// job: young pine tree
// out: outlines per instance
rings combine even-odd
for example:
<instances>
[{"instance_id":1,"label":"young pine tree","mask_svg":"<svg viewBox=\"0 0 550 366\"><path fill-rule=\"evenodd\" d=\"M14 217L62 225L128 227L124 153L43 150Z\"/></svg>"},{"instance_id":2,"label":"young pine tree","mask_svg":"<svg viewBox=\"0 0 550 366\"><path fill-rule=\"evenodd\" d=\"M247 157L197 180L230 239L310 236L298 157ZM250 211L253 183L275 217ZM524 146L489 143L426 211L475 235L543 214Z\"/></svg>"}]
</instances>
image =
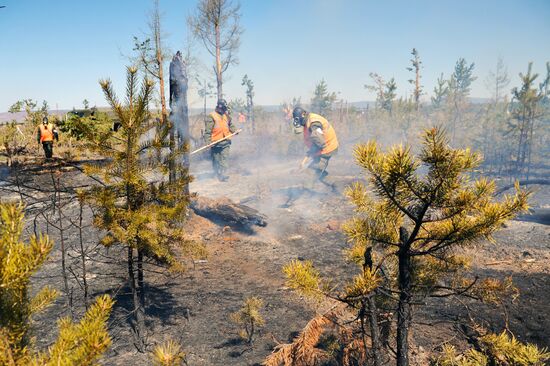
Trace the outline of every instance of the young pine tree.
<instances>
[{"instance_id":1,"label":"young pine tree","mask_svg":"<svg viewBox=\"0 0 550 366\"><path fill-rule=\"evenodd\" d=\"M548 85L550 85L550 67L547 63L547 74L545 78L538 88L534 84L539 74L532 73L532 63L529 63L527 73L519 73L522 83L521 87L512 89L512 101L510 129L517 138L517 147L515 157L515 176L518 178L523 175L529 178L532 157L532 149L537 120L543 115L544 111L542 102L548 95Z\"/></svg>"},{"instance_id":2,"label":"young pine tree","mask_svg":"<svg viewBox=\"0 0 550 366\"><path fill-rule=\"evenodd\" d=\"M373 81L373 85L369 85L365 84L364 88L368 90L376 93L376 108L387 111L391 114L393 103L396 96L396 92L397 86L394 78L391 78L387 83L383 77L376 73L370 73L369 76Z\"/></svg>"},{"instance_id":3,"label":"young pine tree","mask_svg":"<svg viewBox=\"0 0 550 366\"><path fill-rule=\"evenodd\" d=\"M30 125L34 127L38 126L42 121L43 117L47 117L49 107L47 101L43 100L42 105L38 108L38 101L34 101L33 99L26 99L15 102L10 108L9 111L10 113L19 112L24 109L25 113L25 123Z\"/></svg>"},{"instance_id":4,"label":"young pine tree","mask_svg":"<svg viewBox=\"0 0 550 366\"><path fill-rule=\"evenodd\" d=\"M332 108L332 104L336 101L336 95L333 91L331 94L328 90L328 86L324 79L323 79L315 86L314 95L311 101L311 111L325 116L330 112Z\"/></svg>"},{"instance_id":5,"label":"young pine tree","mask_svg":"<svg viewBox=\"0 0 550 366\"><path fill-rule=\"evenodd\" d=\"M372 92L376 93L376 108L381 110L383 103L384 98L384 94L386 87L386 82L383 77L376 73L371 72L369 75L373 82L373 85L364 84L364 88Z\"/></svg>"},{"instance_id":6,"label":"young pine tree","mask_svg":"<svg viewBox=\"0 0 550 366\"><path fill-rule=\"evenodd\" d=\"M254 86L253 81L249 78L247 74L245 74L242 80L241 85L246 87L246 112L247 122L252 125L252 130L254 133L255 129L254 108L254 100L253 102L254 94Z\"/></svg>"},{"instance_id":7,"label":"young pine tree","mask_svg":"<svg viewBox=\"0 0 550 366\"><path fill-rule=\"evenodd\" d=\"M154 366L178 366L182 365L185 361L186 355L182 350L180 345L176 342L170 339L169 339L164 342L156 346L150 354L152 361Z\"/></svg>"},{"instance_id":8,"label":"young pine tree","mask_svg":"<svg viewBox=\"0 0 550 366\"><path fill-rule=\"evenodd\" d=\"M411 67L407 67L407 71L414 72L414 79L409 79L408 82L414 86L413 95L414 100L415 104L415 109L418 111L420 103L420 98L423 93L423 87L420 82L421 76L420 70L422 66L422 62L420 59L419 54L416 48L412 48L411 55L414 57L410 60L411 64Z\"/></svg>"},{"instance_id":9,"label":"young pine tree","mask_svg":"<svg viewBox=\"0 0 550 366\"><path fill-rule=\"evenodd\" d=\"M440 76L437 80L437 83L433 90L433 95L431 98L432 106L435 110L441 108L445 101L448 95L449 91L447 80L443 78L444 76L442 72Z\"/></svg>"},{"instance_id":10,"label":"young pine tree","mask_svg":"<svg viewBox=\"0 0 550 366\"><path fill-rule=\"evenodd\" d=\"M127 71L126 100L123 106L114 93L110 80L104 80L100 83L107 100L121 125L118 132L110 131L88 136L91 148L106 158L100 165L86 167L86 172L102 182L87 193L87 199L95 210L94 224L106 233L102 240L103 245L121 245L127 248L127 267L129 287L132 295L133 309L133 328L138 350L144 351L143 341L145 308L144 265L144 257L149 256L161 261L175 270L180 269L180 264L176 261L171 245L175 243L186 245L181 249L192 250L192 244L185 239L183 230L179 224L184 218L189 199L183 188L190 181L186 168L181 164L177 164L178 172L175 180L167 183L162 179L167 173L168 161L182 161L181 157L187 146L166 153L169 143L169 134L170 126L166 124L156 125L151 124L148 106L150 100L153 84L145 78L138 93L137 69L129 67ZM159 182L152 181L161 177ZM148 137L155 131L154 137Z\"/></svg>"},{"instance_id":11,"label":"young pine tree","mask_svg":"<svg viewBox=\"0 0 550 366\"><path fill-rule=\"evenodd\" d=\"M515 196L506 198L503 202L494 202L495 184L483 178L472 182L467 174L479 165L481 159L469 150L456 150L449 147L447 138L441 130L434 128L425 132L422 151L418 157L413 157L408 148L396 147L386 153L382 153L374 141L356 148L355 155L357 162L370 176L370 182L376 198L372 200L363 184L357 184L347 192L361 214L347 226L347 233L355 243L354 251L379 250L383 256L391 255L395 261L397 282L389 291L398 293L397 310L397 366L408 365L408 334L412 318L412 303L420 296L432 295L436 296L451 295L477 289L475 280L468 282L462 271L467 262L456 253L456 248L467 246L489 236L506 221L527 208L527 192L518 190ZM453 279L443 285L439 284L449 274ZM427 169L425 174L420 174L420 169Z\"/></svg>"},{"instance_id":12,"label":"young pine tree","mask_svg":"<svg viewBox=\"0 0 550 366\"><path fill-rule=\"evenodd\" d=\"M476 339L475 348L471 348L459 354L452 345L444 345L440 354L432 358L430 362L431 366L536 366L544 366L546 361L550 359L550 353L545 349L540 349L536 346L532 344L523 344L514 337L504 332L498 334L488 333Z\"/></svg>"},{"instance_id":13,"label":"young pine tree","mask_svg":"<svg viewBox=\"0 0 550 366\"><path fill-rule=\"evenodd\" d=\"M252 344L254 336L256 335L258 328L263 326L266 323L261 315L260 310L263 306L263 300L257 297L249 297L244 302L242 308L238 311L231 314L231 320L235 323L242 326L243 328L239 334L248 344Z\"/></svg>"},{"instance_id":14,"label":"young pine tree","mask_svg":"<svg viewBox=\"0 0 550 366\"><path fill-rule=\"evenodd\" d=\"M357 164L368 173L370 189L358 182L348 189L347 194L356 206L356 216L344 226L353 247L347 253L349 258L358 264L360 272L352 281L335 294L333 288L325 285L318 272L309 264L296 261L284 268L290 285L306 294L321 294L344 303L355 312L360 324L360 334L364 337L369 324L372 347L363 339L363 347L370 352L375 365L382 365L380 345L388 343L388 330L380 326L378 306L383 306L386 313L397 314L396 351L397 366L409 365L409 332L413 317L413 304L419 304L428 297L443 297L467 295L481 299L491 299L509 294L514 289L509 282L492 279L480 281L467 274L468 259L458 253L459 248L468 247L482 239L487 238L505 222L527 208L528 193L518 189L514 196L506 196L502 202L494 201L495 183L483 178L472 181L468 175L481 163L479 157L468 149L463 150L450 148L445 134L439 129L434 128L424 132L422 150L418 156L413 156L408 148L397 146L384 154L374 141L357 146L354 152Z\"/></svg>"},{"instance_id":15,"label":"young pine tree","mask_svg":"<svg viewBox=\"0 0 550 366\"><path fill-rule=\"evenodd\" d=\"M111 341L107 329L107 322L113 303L109 296L100 296L86 313L79 323L73 323L68 317L58 320L60 332L54 343L45 351L36 350L31 332L32 317L50 305L58 294L56 290L46 286L33 297L29 297L31 277L46 260L53 247L53 243L45 236L31 237L27 244L20 240L24 222L23 207L13 204L0 204L0 364L12 366L21 365L66 365L70 366L91 365L104 353Z\"/></svg>"},{"instance_id":16,"label":"young pine tree","mask_svg":"<svg viewBox=\"0 0 550 366\"><path fill-rule=\"evenodd\" d=\"M389 112L391 116L392 113L394 101L396 96L396 92L397 86L394 78L392 78L385 84L385 88L384 91L382 95L383 98L381 102L381 108Z\"/></svg>"},{"instance_id":17,"label":"young pine tree","mask_svg":"<svg viewBox=\"0 0 550 366\"><path fill-rule=\"evenodd\" d=\"M448 81L448 97L447 101L449 102L452 112L451 124L450 126L453 139L458 128L462 128L463 116L465 112L467 104L467 99L471 90L471 84L478 78L472 75L475 65L473 62L469 66L464 58L461 58L456 62L454 71L451 77Z\"/></svg>"},{"instance_id":18,"label":"young pine tree","mask_svg":"<svg viewBox=\"0 0 550 366\"><path fill-rule=\"evenodd\" d=\"M10 167L16 163L17 163L17 156L25 151L26 145L28 144L26 136L23 133L15 120L11 120L13 121L7 123L0 127L0 145L4 150L1 154L6 156L7 160L7 166Z\"/></svg>"},{"instance_id":19,"label":"young pine tree","mask_svg":"<svg viewBox=\"0 0 550 366\"><path fill-rule=\"evenodd\" d=\"M499 58L494 71L490 71L485 81L486 86L493 96L491 103L486 103L483 108L484 114L480 121L480 134L479 140L484 159L484 167L489 174L496 168L499 175L505 166L505 162L510 162L511 144L504 139L506 132L509 108L509 99L504 91L509 83L508 73L502 59Z\"/></svg>"}]
</instances>

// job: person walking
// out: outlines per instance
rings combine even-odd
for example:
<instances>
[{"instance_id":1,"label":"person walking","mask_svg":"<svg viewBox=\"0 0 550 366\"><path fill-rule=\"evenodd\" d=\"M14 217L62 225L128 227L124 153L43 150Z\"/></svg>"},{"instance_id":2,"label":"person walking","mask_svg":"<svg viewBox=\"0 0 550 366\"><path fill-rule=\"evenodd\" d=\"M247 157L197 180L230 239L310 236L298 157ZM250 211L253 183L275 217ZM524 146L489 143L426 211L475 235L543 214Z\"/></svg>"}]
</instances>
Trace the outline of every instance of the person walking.
<instances>
[{"instance_id":1,"label":"person walking","mask_svg":"<svg viewBox=\"0 0 550 366\"><path fill-rule=\"evenodd\" d=\"M236 130L228 113L228 107L227 103L224 99L219 99L214 112L210 113L205 122L205 130L204 137L206 143L212 143L220 140L237 131ZM225 182L230 178L226 175L228 164L229 149L231 144L230 138L219 142L211 147L211 155L214 172L219 180Z\"/></svg>"},{"instance_id":2,"label":"person walking","mask_svg":"<svg viewBox=\"0 0 550 366\"><path fill-rule=\"evenodd\" d=\"M53 146L54 138L57 142L59 139L58 132L54 125L48 121L48 117L43 117L42 124L38 127L37 134L37 142L42 144L46 159L51 159L53 155Z\"/></svg>"}]
</instances>

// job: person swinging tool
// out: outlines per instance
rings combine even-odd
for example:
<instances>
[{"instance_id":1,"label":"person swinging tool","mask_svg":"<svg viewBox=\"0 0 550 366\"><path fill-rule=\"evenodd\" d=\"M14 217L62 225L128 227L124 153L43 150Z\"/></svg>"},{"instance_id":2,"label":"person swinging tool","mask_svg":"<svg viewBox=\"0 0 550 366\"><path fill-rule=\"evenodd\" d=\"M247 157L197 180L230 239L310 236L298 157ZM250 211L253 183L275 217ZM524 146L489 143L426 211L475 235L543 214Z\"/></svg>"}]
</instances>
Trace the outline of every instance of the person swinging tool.
<instances>
[{"instance_id":1,"label":"person swinging tool","mask_svg":"<svg viewBox=\"0 0 550 366\"><path fill-rule=\"evenodd\" d=\"M327 120L320 115L307 111L300 107L295 107L292 113L293 123L296 128L303 127L303 132L304 142L308 150L306 156L302 162L302 167L310 161L308 166L314 173L315 179L330 187L334 191L336 191L336 186L328 177L327 167L330 160L337 152L339 145L335 130Z\"/></svg>"},{"instance_id":2,"label":"person swinging tool","mask_svg":"<svg viewBox=\"0 0 550 366\"><path fill-rule=\"evenodd\" d=\"M212 163L214 171L219 180L224 182L228 180L229 177L225 174L228 166L227 161L231 142L230 138L224 139L226 137L231 134L236 132L235 128L229 115L227 102L223 99L219 99L214 112L210 113L205 122L205 131L204 136L206 143L220 142L211 147L211 151Z\"/></svg>"},{"instance_id":3,"label":"person swinging tool","mask_svg":"<svg viewBox=\"0 0 550 366\"><path fill-rule=\"evenodd\" d=\"M38 128L37 133L37 142L42 144L46 159L51 159L53 155L53 140L59 141L58 132L52 123L49 123L48 118L44 117L41 124Z\"/></svg>"}]
</instances>

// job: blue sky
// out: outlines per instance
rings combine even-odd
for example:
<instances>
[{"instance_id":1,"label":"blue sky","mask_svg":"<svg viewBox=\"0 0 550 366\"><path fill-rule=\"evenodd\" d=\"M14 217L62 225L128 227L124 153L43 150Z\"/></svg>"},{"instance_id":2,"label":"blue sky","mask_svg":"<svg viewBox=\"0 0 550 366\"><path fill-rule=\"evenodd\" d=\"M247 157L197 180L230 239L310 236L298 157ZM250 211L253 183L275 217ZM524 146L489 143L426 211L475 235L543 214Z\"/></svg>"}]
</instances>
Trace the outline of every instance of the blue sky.
<instances>
[{"instance_id":1,"label":"blue sky","mask_svg":"<svg viewBox=\"0 0 550 366\"><path fill-rule=\"evenodd\" d=\"M246 72L256 85L256 104L278 104L295 96L301 96L303 101L308 101L316 83L323 77L332 91L339 92L339 97L350 101L371 100L375 97L363 88L370 72L376 72L388 79L395 76L400 96L410 92L408 65L412 48L417 47L424 65L422 82L430 94L436 79L442 72L449 76L459 56L475 64L475 75L479 77L472 87L472 95L478 97L490 96L484 82L489 71L495 68L499 56L503 58L512 81L510 88L518 84L518 73L526 70L528 61L533 61L535 71L544 73L546 61L550 61L550 0L407 1L322 0L241 0L243 34L239 56L240 63L228 70L225 88L227 98L244 98L244 90L239 82ZM143 37L147 29L147 14L152 6L152 0L69 0L0 0L7 7L0 10L0 112L5 111L16 100L24 98L47 100L52 108L66 109L80 106L86 97L93 105L106 105L98 84L100 78L110 77L120 93L124 92L125 66L131 53L133 35ZM166 42L172 51L186 48L189 40L186 18L197 7L194 0L160 0ZM195 42L190 49L203 65L195 69L205 77L209 77L212 60L204 51L200 43ZM191 106L200 107L201 100L192 89L190 97Z\"/></svg>"}]
</instances>

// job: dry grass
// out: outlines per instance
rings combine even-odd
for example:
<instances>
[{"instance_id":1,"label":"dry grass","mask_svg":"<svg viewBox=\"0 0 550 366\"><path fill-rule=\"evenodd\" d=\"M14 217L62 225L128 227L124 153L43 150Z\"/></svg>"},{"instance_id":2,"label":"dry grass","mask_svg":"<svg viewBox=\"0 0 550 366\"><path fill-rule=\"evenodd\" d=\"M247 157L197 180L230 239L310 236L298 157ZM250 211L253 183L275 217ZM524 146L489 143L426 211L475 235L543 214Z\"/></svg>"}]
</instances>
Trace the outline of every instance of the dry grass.
<instances>
[{"instance_id":1,"label":"dry grass","mask_svg":"<svg viewBox=\"0 0 550 366\"><path fill-rule=\"evenodd\" d=\"M316 347L324 331L327 326L333 324L331 317L335 314L328 314L324 315L319 315L310 320L296 338L289 344L278 344L272 354L267 357L263 364L265 366L309 366L320 365L322 361L326 361L329 356L325 351Z\"/></svg>"}]
</instances>

